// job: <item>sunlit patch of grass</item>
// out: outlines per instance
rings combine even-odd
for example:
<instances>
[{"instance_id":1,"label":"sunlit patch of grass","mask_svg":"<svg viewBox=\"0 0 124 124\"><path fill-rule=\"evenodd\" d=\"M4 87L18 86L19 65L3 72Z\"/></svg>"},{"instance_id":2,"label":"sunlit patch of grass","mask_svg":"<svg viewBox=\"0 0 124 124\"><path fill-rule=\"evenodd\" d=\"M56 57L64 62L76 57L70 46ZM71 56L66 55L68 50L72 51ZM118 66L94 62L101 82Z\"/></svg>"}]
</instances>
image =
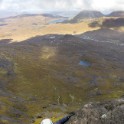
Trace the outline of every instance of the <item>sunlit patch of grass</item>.
<instances>
[{"instance_id":1,"label":"sunlit patch of grass","mask_svg":"<svg viewBox=\"0 0 124 124\"><path fill-rule=\"evenodd\" d=\"M13 104L11 100L10 102L10 99L8 97L0 96L0 101L1 101L0 105L1 103L0 108L0 115L4 115L9 114L7 113L10 108Z\"/></svg>"},{"instance_id":2,"label":"sunlit patch of grass","mask_svg":"<svg viewBox=\"0 0 124 124\"><path fill-rule=\"evenodd\" d=\"M2 76L6 74L8 72L4 69L0 68L0 75Z\"/></svg>"},{"instance_id":3,"label":"sunlit patch of grass","mask_svg":"<svg viewBox=\"0 0 124 124\"><path fill-rule=\"evenodd\" d=\"M122 27L116 27L110 28L113 30L119 31L120 32L124 32L124 26L120 26Z\"/></svg>"},{"instance_id":4,"label":"sunlit patch of grass","mask_svg":"<svg viewBox=\"0 0 124 124\"><path fill-rule=\"evenodd\" d=\"M20 18L10 19L6 20L7 25L6 26L1 28L0 33L0 39L13 39L12 43L13 42L18 42L23 41L32 37L38 36L38 35L55 34L80 34L85 32L99 29L99 27L97 27L91 28L89 25L90 21L86 20L85 21L73 24L68 23L66 24L62 23L58 24L54 24L46 25L45 20L45 18L41 16L35 16L37 17L32 16L34 17L28 17ZM51 18L47 18L48 21L52 20ZM36 23L38 25L32 25L32 23Z\"/></svg>"},{"instance_id":5,"label":"sunlit patch of grass","mask_svg":"<svg viewBox=\"0 0 124 124\"><path fill-rule=\"evenodd\" d=\"M3 124L9 124L9 121L4 119L2 119L1 121L0 119L0 123Z\"/></svg>"},{"instance_id":6,"label":"sunlit patch of grass","mask_svg":"<svg viewBox=\"0 0 124 124\"><path fill-rule=\"evenodd\" d=\"M116 90L118 91L114 90L113 92L104 94L104 95L96 97L94 100L99 101L105 101L119 98L124 94L124 91L120 90L121 91Z\"/></svg>"},{"instance_id":7,"label":"sunlit patch of grass","mask_svg":"<svg viewBox=\"0 0 124 124\"><path fill-rule=\"evenodd\" d=\"M41 54L40 58L48 61L48 59L50 59L56 56L57 52L56 48L52 47L44 46L41 50Z\"/></svg>"}]
</instances>

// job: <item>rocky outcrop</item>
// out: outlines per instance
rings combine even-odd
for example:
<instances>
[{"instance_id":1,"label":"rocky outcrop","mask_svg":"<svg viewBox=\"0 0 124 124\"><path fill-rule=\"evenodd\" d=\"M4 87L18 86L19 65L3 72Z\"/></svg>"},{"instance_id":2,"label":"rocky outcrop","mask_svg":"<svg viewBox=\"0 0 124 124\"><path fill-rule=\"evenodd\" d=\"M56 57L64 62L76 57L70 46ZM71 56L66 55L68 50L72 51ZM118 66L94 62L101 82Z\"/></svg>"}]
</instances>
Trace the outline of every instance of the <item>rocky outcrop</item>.
<instances>
[{"instance_id":1,"label":"rocky outcrop","mask_svg":"<svg viewBox=\"0 0 124 124\"><path fill-rule=\"evenodd\" d=\"M120 99L101 103L91 103L84 105L84 107L75 114L76 115L72 117L66 124L124 124L124 98Z\"/></svg>"}]
</instances>

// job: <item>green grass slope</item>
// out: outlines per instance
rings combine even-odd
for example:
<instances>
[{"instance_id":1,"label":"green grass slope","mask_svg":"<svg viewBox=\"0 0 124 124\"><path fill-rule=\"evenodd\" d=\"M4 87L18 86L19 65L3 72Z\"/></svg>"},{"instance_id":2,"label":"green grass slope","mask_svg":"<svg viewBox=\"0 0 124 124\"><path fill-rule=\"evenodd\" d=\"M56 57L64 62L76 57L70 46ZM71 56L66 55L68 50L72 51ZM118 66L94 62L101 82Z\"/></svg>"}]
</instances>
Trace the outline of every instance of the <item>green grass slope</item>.
<instances>
[{"instance_id":1,"label":"green grass slope","mask_svg":"<svg viewBox=\"0 0 124 124\"><path fill-rule=\"evenodd\" d=\"M83 40L74 36L68 35L64 36L60 35L51 36L45 36L32 38L23 42L17 43L8 43L9 40L5 40L0 42L0 109L0 123L3 124L23 124L21 123L27 124L31 123L31 120L40 115L42 119L43 118L48 116L52 118L56 117L57 118L64 116L64 115L81 107L83 103L90 101L95 101L99 100L101 101L110 99L117 98L124 94L124 64L123 66L124 58L124 50L122 46L115 46L115 44L93 42L89 40ZM81 60L90 62L92 64L88 67L85 67L78 64Z\"/></svg>"}]
</instances>

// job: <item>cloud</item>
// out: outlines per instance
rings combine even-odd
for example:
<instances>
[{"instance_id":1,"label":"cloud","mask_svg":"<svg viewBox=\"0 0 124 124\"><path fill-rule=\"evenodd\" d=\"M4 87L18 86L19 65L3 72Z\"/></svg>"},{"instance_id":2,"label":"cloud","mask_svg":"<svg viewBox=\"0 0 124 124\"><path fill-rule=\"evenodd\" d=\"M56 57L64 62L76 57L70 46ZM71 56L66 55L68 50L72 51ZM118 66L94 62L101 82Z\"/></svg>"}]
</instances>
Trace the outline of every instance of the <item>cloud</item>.
<instances>
[{"instance_id":1,"label":"cloud","mask_svg":"<svg viewBox=\"0 0 124 124\"><path fill-rule=\"evenodd\" d=\"M122 0L100 0L102 1L97 0L94 0L92 1L93 5L92 3L92 8L94 8L95 10L95 8L102 11L109 10L109 11L118 10L124 10L124 6L123 8L124 4L124 1Z\"/></svg>"},{"instance_id":2,"label":"cloud","mask_svg":"<svg viewBox=\"0 0 124 124\"><path fill-rule=\"evenodd\" d=\"M13 12L20 13L24 12L33 13L39 13L49 11L58 11L66 10L64 11L75 10L80 10L78 11L85 9L92 9L96 10L105 11L120 10L120 9L124 10L124 0L0 0L0 12Z\"/></svg>"}]
</instances>

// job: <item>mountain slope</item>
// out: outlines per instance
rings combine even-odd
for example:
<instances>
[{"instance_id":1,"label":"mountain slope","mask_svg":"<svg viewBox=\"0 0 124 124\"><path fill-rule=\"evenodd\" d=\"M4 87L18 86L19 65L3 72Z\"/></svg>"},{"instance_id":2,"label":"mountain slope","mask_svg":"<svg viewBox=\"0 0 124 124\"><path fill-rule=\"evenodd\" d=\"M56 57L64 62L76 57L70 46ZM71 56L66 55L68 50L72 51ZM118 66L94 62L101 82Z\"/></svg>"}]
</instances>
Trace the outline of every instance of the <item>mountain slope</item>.
<instances>
[{"instance_id":1,"label":"mountain slope","mask_svg":"<svg viewBox=\"0 0 124 124\"><path fill-rule=\"evenodd\" d=\"M105 42L118 43L119 42L123 44L124 43L123 38L124 40L124 33L122 32L120 32L106 28L102 28L94 31L90 31L80 35L78 35L82 38L92 40L101 42Z\"/></svg>"},{"instance_id":2,"label":"mountain slope","mask_svg":"<svg viewBox=\"0 0 124 124\"><path fill-rule=\"evenodd\" d=\"M119 45L101 42L93 42L89 40L85 40L71 35L48 35L44 36L40 36L29 39L22 42L16 42L10 43L10 40L4 40L0 41L0 97L0 123L11 124L29 124L33 117L35 117L40 114L43 117L47 117L44 115L51 113L51 110L56 116L59 112L65 114L71 111L78 110L84 102L93 101L99 101L111 99L121 97L124 93L124 84L123 86L124 78L123 79L124 71L124 51L123 46L119 46ZM86 62L89 63L86 67Z\"/></svg>"},{"instance_id":3,"label":"mountain slope","mask_svg":"<svg viewBox=\"0 0 124 124\"><path fill-rule=\"evenodd\" d=\"M115 11L111 13L107 16L110 17L124 17L124 11Z\"/></svg>"},{"instance_id":4,"label":"mountain slope","mask_svg":"<svg viewBox=\"0 0 124 124\"><path fill-rule=\"evenodd\" d=\"M90 19L99 18L104 16L101 12L97 11L88 11L84 10L86 11L81 11L81 12L69 21L72 23L74 23L79 22L84 19Z\"/></svg>"}]
</instances>

